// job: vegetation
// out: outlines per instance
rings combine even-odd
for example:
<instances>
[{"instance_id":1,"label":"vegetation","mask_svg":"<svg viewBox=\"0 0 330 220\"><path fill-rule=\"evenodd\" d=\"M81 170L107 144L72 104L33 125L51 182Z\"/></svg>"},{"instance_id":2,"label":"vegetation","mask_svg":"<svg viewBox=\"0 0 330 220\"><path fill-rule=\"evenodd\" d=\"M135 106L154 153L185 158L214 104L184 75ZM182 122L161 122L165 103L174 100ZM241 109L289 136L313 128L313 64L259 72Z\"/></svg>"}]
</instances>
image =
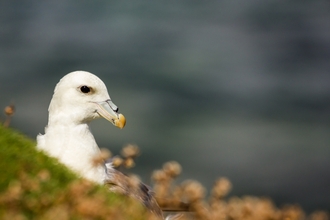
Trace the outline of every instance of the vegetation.
<instances>
[{"instance_id":1,"label":"vegetation","mask_svg":"<svg viewBox=\"0 0 330 220\"><path fill-rule=\"evenodd\" d=\"M154 189L156 193L158 202L163 210L174 211L181 211L182 215L180 220L188 220L192 219L205 220L329 220L329 216L327 212L321 211L316 211L308 216L299 205L286 205L281 208L276 207L270 198L250 196L245 196L241 198L235 196L228 199L225 196L230 192L232 185L228 179L223 177L216 180L210 193L210 197L206 200L206 190L199 182L192 180L188 180L178 185L174 185L174 179L181 173L181 166L176 162L172 161L164 164L163 168L154 172L152 177L155 182Z\"/></svg>"},{"instance_id":2,"label":"vegetation","mask_svg":"<svg viewBox=\"0 0 330 220\"><path fill-rule=\"evenodd\" d=\"M54 158L49 157L35 148L36 143L18 132L8 128L10 120L14 113L14 106L10 106L5 109L7 119L0 127L0 219L8 220L43 219L131 219L137 220L142 219L155 220L156 217L147 212L143 206L130 198L110 192L106 187L97 185L77 176ZM316 211L308 216L299 205L287 205L278 209L269 198L263 198L248 196L242 198L234 197L226 199L226 195L230 192L232 185L228 179L223 177L216 181L210 193L210 197L206 199L206 190L198 181L188 180L178 185L175 184L175 179L182 171L180 164L174 161L165 163L161 170L155 170L152 176L157 201L161 207L167 214L172 212L177 214L175 220L187 220L191 219L212 220L329 220L329 213L322 211ZM134 159L141 153L136 145L127 145L121 152L123 158L116 156L113 160L113 165L119 169L127 169L134 166ZM101 156L94 159L96 164L103 161L112 154L107 150L101 150Z\"/></svg>"},{"instance_id":3,"label":"vegetation","mask_svg":"<svg viewBox=\"0 0 330 220\"><path fill-rule=\"evenodd\" d=\"M130 199L110 192L104 187L96 185L86 180L79 178L56 160L47 156L43 153L36 150L35 146L35 142L26 137L18 132L0 125L0 219L20 220L27 219L135 219L146 219L147 215L146 210L141 205Z\"/></svg>"}]
</instances>

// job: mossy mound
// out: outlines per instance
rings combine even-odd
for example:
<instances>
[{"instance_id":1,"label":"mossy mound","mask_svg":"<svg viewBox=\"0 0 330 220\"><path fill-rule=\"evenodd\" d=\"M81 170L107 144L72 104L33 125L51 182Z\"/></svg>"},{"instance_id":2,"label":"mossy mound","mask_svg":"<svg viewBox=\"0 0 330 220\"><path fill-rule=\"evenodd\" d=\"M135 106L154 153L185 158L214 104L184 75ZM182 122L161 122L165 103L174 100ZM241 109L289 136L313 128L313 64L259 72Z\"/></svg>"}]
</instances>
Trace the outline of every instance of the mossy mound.
<instances>
[{"instance_id":1,"label":"mossy mound","mask_svg":"<svg viewBox=\"0 0 330 220\"><path fill-rule=\"evenodd\" d=\"M96 185L86 180L79 178L72 172L63 165L58 163L56 159L48 157L44 153L37 151L35 147L36 143L18 132L4 127L0 125L0 219L88 219L146 219L148 214L143 206L128 198L109 192L105 187Z\"/></svg>"}]
</instances>

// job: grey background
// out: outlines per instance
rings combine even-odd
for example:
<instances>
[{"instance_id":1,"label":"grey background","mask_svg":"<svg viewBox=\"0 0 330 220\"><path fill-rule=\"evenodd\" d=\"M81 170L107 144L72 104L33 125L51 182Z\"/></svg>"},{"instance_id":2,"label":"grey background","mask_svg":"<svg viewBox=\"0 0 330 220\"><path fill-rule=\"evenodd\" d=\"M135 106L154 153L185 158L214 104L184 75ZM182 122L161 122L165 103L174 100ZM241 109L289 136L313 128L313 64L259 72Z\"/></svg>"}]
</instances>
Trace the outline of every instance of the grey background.
<instances>
[{"instance_id":1,"label":"grey background","mask_svg":"<svg viewBox=\"0 0 330 220\"><path fill-rule=\"evenodd\" d=\"M231 195L243 195L248 194L271 197L277 204L300 203L305 210L330 209L330 186L329 160L330 154L330 85L329 63L330 53L330 2L323 0L293 0L183 1L153 1L149 0L113 1L98 0L93 2L69 0L47 1L0 1L0 103L4 107L11 102L15 103L17 110L11 126L34 138L38 133L42 133L48 117L47 109L55 86L61 77L74 70L86 70L98 75L106 84L112 99L127 119L127 126L122 130L116 128L105 120L98 120L92 123L92 129L99 146L108 148L117 155L121 147L127 143L135 143L140 146L142 154L134 171L149 183L150 172L170 160L176 160L183 166L183 173L178 182L188 178L196 179L210 189L215 179L220 176L227 176L232 182L234 187Z\"/></svg>"}]
</instances>

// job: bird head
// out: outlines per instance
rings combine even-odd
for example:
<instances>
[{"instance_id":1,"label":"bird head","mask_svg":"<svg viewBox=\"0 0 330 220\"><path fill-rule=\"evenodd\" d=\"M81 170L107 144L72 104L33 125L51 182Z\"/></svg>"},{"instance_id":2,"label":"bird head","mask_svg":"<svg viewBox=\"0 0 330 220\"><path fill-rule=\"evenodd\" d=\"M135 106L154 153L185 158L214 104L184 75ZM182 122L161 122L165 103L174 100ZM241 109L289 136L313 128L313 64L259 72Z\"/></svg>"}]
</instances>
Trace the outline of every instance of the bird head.
<instances>
[{"instance_id":1,"label":"bird head","mask_svg":"<svg viewBox=\"0 0 330 220\"><path fill-rule=\"evenodd\" d=\"M68 74L62 78L55 88L53 97L49 107L49 119L50 123L69 122L73 122L77 124L82 123L88 123L95 119L103 117L108 120L117 127L122 128L125 126L126 121L124 116L118 112L118 108L111 100L106 87L102 80L96 76L88 72L82 71L77 71Z\"/></svg>"}]
</instances>

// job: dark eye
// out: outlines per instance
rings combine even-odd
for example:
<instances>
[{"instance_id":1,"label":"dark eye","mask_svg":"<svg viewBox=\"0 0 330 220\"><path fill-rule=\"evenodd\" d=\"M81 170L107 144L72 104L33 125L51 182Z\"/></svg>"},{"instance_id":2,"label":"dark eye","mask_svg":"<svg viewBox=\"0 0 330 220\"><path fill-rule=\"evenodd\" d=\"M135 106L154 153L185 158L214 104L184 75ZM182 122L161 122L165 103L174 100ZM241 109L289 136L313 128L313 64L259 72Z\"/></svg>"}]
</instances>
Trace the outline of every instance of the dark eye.
<instances>
[{"instance_id":1,"label":"dark eye","mask_svg":"<svg viewBox=\"0 0 330 220\"><path fill-rule=\"evenodd\" d=\"M90 88L87 86L81 86L80 89L83 93L89 93L90 92Z\"/></svg>"}]
</instances>

